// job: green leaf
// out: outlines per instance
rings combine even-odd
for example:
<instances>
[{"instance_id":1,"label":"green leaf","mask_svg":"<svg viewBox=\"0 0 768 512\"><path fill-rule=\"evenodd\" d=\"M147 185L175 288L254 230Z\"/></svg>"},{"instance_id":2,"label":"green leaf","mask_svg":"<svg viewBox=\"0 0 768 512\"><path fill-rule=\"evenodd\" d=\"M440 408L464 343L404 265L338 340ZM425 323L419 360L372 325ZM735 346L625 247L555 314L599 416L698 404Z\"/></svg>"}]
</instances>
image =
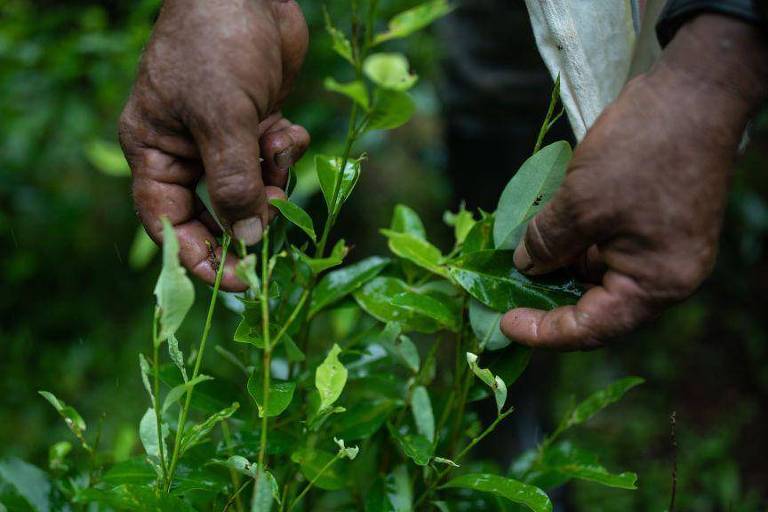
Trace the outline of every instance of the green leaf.
<instances>
[{"instance_id":1,"label":"green leaf","mask_svg":"<svg viewBox=\"0 0 768 512\"><path fill-rule=\"evenodd\" d=\"M378 89L374 95L373 105L368 117L368 122L366 126L366 131L379 130L391 130L399 127L407 123L412 117L416 109L414 101L405 92L387 89Z\"/></svg>"},{"instance_id":2,"label":"green leaf","mask_svg":"<svg viewBox=\"0 0 768 512\"><path fill-rule=\"evenodd\" d=\"M452 480L442 487L447 488L464 488L488 493L505 498L514 503L523 505L535 512L551 512L553 508L551 501L544 491L536 487L528 485L513 479L491 474L466 474Z\"/></svg>"},{"instance_id":3,"label":"green leaf","mask_svg":"<svg viewBox=\"0 0 768 512\"><path fill-rule=\"evenodd\" d=\"M273 475L269 472L264 470L256 464L256 474L254 478L254 491L252 495L251 508L251 512L271 512L273 501L280 501L280 493L278 485Z\"/></svg>"},{"instance_id":4,"label":"green leaf","mask_svg":"<svg viewBox=\"0 0 768 512\"><path fill-rule=\"evenodd\" d=\"M425 295L409 292L403 292L392 297L391 304L406 311L435 320L444 328L455 332L459 330L459 319L451 309L439 300L429 295Z\"/></svg>"},{"instance_id":5,"label":"green leaf","mask_svg":"<svg viewBox=\"0 0 768 512\"><path fill-rule=\"evenodd\" d=\"M417 213L411 208L402 204L397 204L394 209L393 216L391 223L390 230L394 232L408 234L421 239L426 239L426 231L423 222Z\"/></svg>"},{"instance_id":6,"label":"green leaf","mask_svg":"<svg viewBox=\"0 0 768 512\"><path fill-rule=\"evenodd\" d=\"M311 218L307 212L297 205L287 200L274 198L270 200L270 204L278 209L285 218L305 232L313 242L316 242L316 235L313 223Z\"/></svg>"},{"instance_id":7,"label":"green leaf","mask_svg":"<svg viewBox=\"0 0 768 512\"><path fill-rule=\"evenodd\" d=\"M502 349L507 347L512 342L500 331L500 324L504 313L493 310L473 298L469 304L469 318L472 329L479 342L480 351L488 350L493 351Z\"/></svg>"},{"instance_id":8,"label":"green leaf","mask_svg":"<svg viewBox=\"0 0 768 512\"><path fill-rule=\"evenodd\" d=\"M490 387L494 394L496 402L498 414L501 414L503 408L506 402L507 396L507 388L505 383L500 377L496 376L488 369L482 369L477 365L478 356L467 351L466 356L468 364L475 375L488 386Z\"/></svg>"},{"instance_id":9,"label":"green leaf","mask_svg":"<svg viewBox=\"0 0 768 512\"><path fill-rule=\"evenodd\" d=\"M371 257L342 269L331 272L323 277L313 291L309 313L309 317L313 317L324 308L338 301L362 286L367 282L374 278L388 265L390 260L377 257Z\"/></svg>"},{"instance_id":10,"label":"green leaf","mask_svg":"<svg viewBox=\"0 0 768 512\"><path fill-rule=\"evenodd\" d=\"M514 266L513 251L479 251L465 255L450 266L450 276L476 299L487 306L499 312L505 312L518 307L527 307L545 310L550 310L560 306L573 304L582 296L582 291L573 280L555 276L532 280L518 271Z\"/></svg>"},{"instance_id":11,"label":"green leaf","mask_svg":"<svg viewBox=\"0 0 768 512\"><path fill-rule=\"evenodd\" d=\"M129 166L119 145L115 143L98 140L94 140L86 146L85 150L88 161L98 170L106 175L114 177L131 177L131 171Z\"/></svg>"},{"instance_id":12,"label":"green leaf","mask_svg":"<svg viewBox=\"0 0 768 512\"><path fill-rule=\"evenodd\" d=\"M341 94L351 99L365 110L368 111L370 108L370 102L367 89L364 83L360 81L354 81L347 83L340 83L331 77L325 79L324 85L327 90Z\"/></svg>"},{"instance_id":13,"label":"green leaf","mask_svg":"<svg viewBox=\"0 0 768 512\"><path fill-rule=\"evenodd\" d=\"M516 345L505 350L503 357L499 359L493 367L495 373L509 386L516 382L528 366L532 353L532 349L520 345Z\"/></svg>"},{"instance_id":14,"label":"green leaf","mask_svg":"<svg viewBox=\"0 0 768 512\"><path fill-rule=\"evenodd\" d=\"M239 408L239 403L235 402L231 406L212 415L203 422L195 425L185 431L181 441L181 455L191 448L203 442L208 434L215 428L217 424L231 417Z\"/></svg>"},{"instance_id":15,"label":"green leaf","mask_svg":"<svg viewBox=\"0 0 768 512\"><path fill-rule=\"evenodd\" d=\"M459 212L455 213L448 211L446 211L443 217L445 224L454 228L454 235L457 246L461 246L477 223L472 212L467 211L463 203L460 206Z\"/></svg>"},{"instance_id":16,"label":"green leaf","mask_svg":"<svg viewBox=\"0 0 768 512\"><path fill-rule=\"evenodd\" d=\"M535 467L531 477L532 482L544 477L551 478L550 474L554 473L558 480L564 483L571 479L578 479L597 483L608 487L632 490L637 489L637 477L635 473L627 472L616 474L610 472L600 464L597 454L576 448L570 442L565 442L549 447L545 450L540 464Z\"/></svg>"},{"instance_id":17,"label":"green leaf","mask_svg":"<svg viewBox=\"0 0 768 512\"><path fill-rule=\"evenodd\" d=\"M47 512L52 509L49 499L51 491L51 484L46 474L39 468L15 458L8 458L0 462L0 496L2 496L4 484L8 486L19 496L23 499L28 508L20 508L20 510L31 510L37 512ZM15 508L9 508L11 512Z\"/></svg>"},{"instance_id":18,"label":"green leaf","mask_svg":"<svg viewBox=\"0 0 768 512\"><path fill-rule=\"evenodd\" d=\"M181 399L186 393L191 391L197 385L203 382L214 380L212 377L205 375L199 375L199 376L183 384L176 386L170 390L166 396L161 410L163 414L173 405Z\"/></svg>"},{"instance_id":19,"label":"green leaf","mask_svg":"<svg viewBox=\"0 0 768 512\"><path fill-rule=\"evenodd\" d=\"M413 498L413 491L410 476L409 478L408 469L406 465L403 464L396 467L392 473L387 476L386 483L388 497L396 512L404 512L412 510Z\"/></svg>"},{"instance_id":20,"label":"green leaf","mask_svg":"<svg viewBox=\"0 0 768 512\"><path fill-rule=\"evenodd\" d=\"M418 76L410 74L408 59L403 55L399 53L375 53L367 57L363 65L363 69L367 77L374 83L382 88L400 91L406 91L412 88L418 80Z\"/></svg>"},{"instance_id":21,"label":"green leaf","mask_svg":"<svg viewBox=\"0 0 768 512\"><path fill-rule=\"evenodd\" d=\"M68 455L69 455L73 448L71 443L67 441L63 441L53 444L49 449L49 468L53 471L60 471L65 472L70 468L66 461Z\"/></svg>"},{"instance_id":22,"label":"green leaf","mask_svg":"<svg viewBox=\"0 0 768 512\"><path fill-rule=\"evenodd\" d=\"M154 408L148 408L140 422L139 431L139 436L146 453L157 461L160 459L161 442L162 444L163 453L167 455L168 451L165 440L169 433L166 423L162 425L162 435L159 434L157 426L157 418Z\"/></svg>"},{"instance_id":23,"label":"green leaf","mask_svg":"<svg viewBox=\"0 0 768 512\"><path fill-rule=\"evenodd\" d=\"M293 453L291 459L300 465L301 473L310 481L315 480L315 485L319 488L325 490L338 490L345 487L347 478L343 469L344 465L336 463L327 466L332 460L336 459L335 455L324 451L308 448L304 448Z\"/></svg>"},{"instance_id":24,"label":"green leaf","mask_svg":"<svg viewBox=\"0 0 768 512\"><path fill-rule=\"evenodd\" d=\"M339 450L337 454L338 458L346 458L350 460L354 460L357 456L359 452L359 446L351 447L346 447L343 439L334 438L334 442L339 446Z\"/></svg>"},{"instance_id":25,"label":"green leaf","mask_svg":"<svg viewBox=\"0 0 768 512\"><path fill-rule=\"evenodd\" d=\"M384 480L378 476L369 489L365 493L365 512L396 512L387 494L386 486Z\"/></svg>"},{"instance_id":26,"label":"green leaf","mask_svg":"<svg viewBox=\"0 0 768 512\"><path fill-rule=\"evenodd\" d=\"M274 417L278 416L284 412L292 402L296 385L294 382L276 382L272 381L270 384L268 401L266 411L266 417ZM263 406L264 402L264 395L262 378L254 371L250 376L247 383L247 390L256 403L259 413L259 417L263 417L265 413Z\"/></svg>"},{"instance_id":27,"label":"green leaf","mask_svg":"<svg viewBox=\"0 0 768 512\"><path fill-rule=\"evenodd\" d=\"M146 457L141 456L129 459L114 465L104 474L103 478L104 482L114 485L130 484L141 485L146 485L154 483L157 476L151 465L147 462Z\"/></svg>"},{"instance_id":28,"label":"green leaf","mask_svg":"<svg viewBox=\"0 0 768 512\"><path fill-rule=\"evenodd\" d=\"M441 324L432 318L424 315L410 307L406 308L393 303L394 296L405 294L417 294L403 281L393 277L377 277L355 292L354 296L359 305L370 315L383 322L397 322L401 324L404 331L409 332L413 331L427 333L433 333L444 328Z\"/></svg>"},{"instance_id":29,"label":"green leaf","mask_svg":"<svg viewBox=\"0 0 768 512\"><path fill-rule=\"evenodd\" d=\"M343 161L341 158L324 155L317 155L315 158L315 168L316 172L329 214L335 214L348 199L355 187L359 179L361 171L362 159L352 159L348 160L343 173L336 202L333 202L336 183L340 172Z\"/></svg>"},{"instance_id":30,"label":"green leaf","mask_svg":"<svg viewBox=\"0 0 768 512\"><path fill-rule=\"evenodd\" d=\"M635 377L628 377L613 383L607 387L593 394L585 400L580 403L564 417L558 430L564 430L571 427L585 422L606 407L618 401L630 390L644 382L643 378Z\"/></svg>"},{"instance_id":31,"label":"green leaf","mask_svg":"<svg viewBox=\"0 0 768 512\"><path fill-rule=\"evenodd\" d=\"M392 436L397 442L403 452L408 458L412 459L414 463L420 466L426 466L430 461L433 455L433 443L422 435L410 433L406 434L402 434L391 427L390 432Z\"/></svg>"},{"instance_id":32,"label":"green leaf","mask_svg":"<svg viewBox=\"0 0 768 512\"><path fill-rule=\"evenodd\" d=\"M388 27L387 31L376 36L373 43L375 45L394 39L406 37L428 26L435 21L451 12L453 8L446 0L434 0L407 10L397 15L389 21Z\"/></svg>"},{"instance_id":33,"label":"green leaf","mask_svg":"<svg viewBox=\"0 0 768 512\"><path fill-rule=\"evenodd\" d=\"M163 266L154 291L160 313L160 329L157 342L161 343L176 333L194 302L194 285L187 276L186 271L179 263L179 245L173 228L167 218L163 218Z\"/></svg>"},{"instance_id":34,"label":"green leaf","mask_svg":"<svg viewBox=\"0 0 768 512\"><path fill-rule=\"evenodd\" d=\"M388 245L391 252L400 257L408 260L420 267L425 269L442 277L449 278L448 270L442 265L443 255L439 249L427 241L412 234L395 232L390 230L385 229L380 231L388 240Z\"/></svg>"},{"instance_id":35,"label":"green leaf","mask_svg":"<svg viewBox=\"0 0 768 512\"><path fill-rule=\"evenodd\" d=\"M244 315L239 324L233 337L234 342L243 343L252 345L260 349L264 349L265 345L263 337L263 333L261 325L253 325L252 321L247 314Z\"/></svg>"},{"instance_id":36,"label":"green leaf","mask_svg":"<svg viewBox=\"0 0 768 512\"><path fill-rule=\"evenodd\" d=\"M311 270L313 274L318 274L324 272L324 271L342 264L344 259L350 250L346 245L344 240L339 240L333 248L329 256L325 258L311 258L297 249L295 249L296 256L302 260Z\"/></svg>"},{"instance_id":37,"label":"green leaf","mask_svg":"<svg viewBox=\"0 0 768 512\"><path fill-rule=\"evenodd\" d=\"M170 336L168 340L169 355L172 360L179 370L185 383L188 381L188 377L185 365L183 354L179 347L179 343L178 339L174 336Z\"/></svg>"},{"instance_id":38,"label":"green leaf","mask_svg":"<svg viewBox=\"0 0 768 512\"><path fill-rule=\"evenodd\" d=\"M158 246L147 234L143 226L138 226L129 250L129 255L128 259L130 268L134 270L142 270L148 265L158 250Z\"/></svg>"},{"instance_id":39,"label":"green leaf","mask_svg":"<svg viewBox=\"0 0 768 512\"><path fill-rule=\"evenodd\" d=\"M469 232L464 241L462 248L462 254L466 255L474 252L492 250L495 248L493 240L493 235L494 217L491 215L488 216L477 222Z\"/></svg>"},{"instance_id":40,"label":"green leaf","mask_svg":"<svg viewBox=\"0 0 768 512\"><path fill-rule=\"evenodd\" d=\"M321 365L316 369L315 380L315 385L320 395L321 401L319 410L321 411L328 408L336 402L340 396L345 386L348 374L347 370L338 359L341 349L338 345L334 344L331 350Z\"/></svg>"},{"instance_id":41,"label":"green leaf","mask_svg":"<svg viewBox=\"0 0 768 512\"><path fill-rule=\"evenodd\" d=\"M495 217L494 240L496 249L515 249L524 235L527 224L555 194L564 179L572 154L570 146L566 141L559 141L543 148L527 160L505 188L501 196Z\"/></svg>"},{"instance_id":42,"label":"green leaf","mask_svg":"<svg viewBox=\"0 0 768 512\"><path fill-rule=\"evenodd\" d=\"M356 404L349 408L346 412L333 422L333 431L335 435L351 441L370 438L379 430L393 411L398 407L398 403L392 400L377 400L373 402L367 401Z\"/></svg>"},{"instance_id":43,"label":"green leaf","mask_svg":"<svg viewBox=\"0 0 768 512\"><path fill-rule=\"evenodd\" d=\"M415 425L419 434L423 436L430 441L430 443L434 442L435 436L435 423L431 401L427 389L423 386L418 386L413 389L410 403Z\"/></svg>"},{"instance_id":44,"label":"green leaf","mask_svg":"<svg viewBox=\"0 0 768 512\"><path fill-rule=\"evenodd\" d=\"M39 391L37 392L50 403L64 420L68 428L80 439L83 435L87 428L86 424L77 410L57 398L56 396L49 392L45 391Z\"/></svg>"},{"instance_id":45,"label":"green leaf","mask_svg":"<svg viewBox=\"0 0 768 512\"><path fill-rule=\"evenodd\" d=\"M353 56L352 46L345 34L334 26L328 12L324 7L324 14L326 29L332 39L332 48L336 53L353 65L355 64Z\"/></svg>"}]
</instances>

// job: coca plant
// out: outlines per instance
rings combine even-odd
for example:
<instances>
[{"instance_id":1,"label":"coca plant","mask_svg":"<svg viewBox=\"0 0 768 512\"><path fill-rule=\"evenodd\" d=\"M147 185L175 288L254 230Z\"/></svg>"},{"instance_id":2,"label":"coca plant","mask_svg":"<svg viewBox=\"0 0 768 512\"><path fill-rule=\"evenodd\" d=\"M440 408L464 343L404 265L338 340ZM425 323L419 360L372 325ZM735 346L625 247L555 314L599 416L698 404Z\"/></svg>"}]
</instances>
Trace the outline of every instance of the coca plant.
<instances>
[{"instance_id":1,"label":"coca plant","mask_svg":"<svg viewBox=\"0 0 768 512\"><path fill-rule=\"evenodd\" d=\"M502 313L519 306L549 309L577 301L582 291L567 275L533 280L515 271L511 255L529 220L549 200L562 181L572 151L566 141L540 147L555 119L556 93L533 154L504 189L496 213L447 212L444 219L456 233L453 246L447 252L430 243L420 217L409 206L396 205L390 226L382 231L392 255L345 263L350 249L343 240L329 247L330 233L364 169L366 157L355 152L357 140L368 131L393 129L407 122L416 109L407 91L417 83L405 55L383 51L387 42L409 36L451 10L444 0L425 3L393 17L384 32L376 32L377 2L372 0L362 9L353 1L353 23L348 35L326 20L334 51L351 65L355 79L344 83L328 77L325 87L350 99L351 109L343 154L316 156L315 169L328 212L318 220L290 201L272 200L280 214L252 255L224 234L222 260L230 249L242 256L235 272L250 289L236 300L242 316L231 339L208 339L225 261L216 261L218 272L198 344L175 338L194 300L194 288L178 259L178 245L171 225L165 224L162 271L154 291L157 301L150 351L138 359L149 406L137 426L144 454L115 461L97 447L78 412L48 392L41 393L63 417L85 456L72 456L73 443L63 441L52 446L48 473L15 459L0 463L0 500L8 510L145 510L358 511L375 512L491 510L553 510L547 491L575 478L622 489L635 489L636 474L612 472L599 464L597 455L578 448L564 436L641 382L638 378L625 378L573 405L557 427L536 449L522 453L509 470L474 456L473 449L514 412L507 390L526 368L531 352L511 344L498 330ZM229 373L210 377L202 369L214 341L216 354L231 363ZM483 422L471 404L488 400L496 416Z\"/></svg>"}]
</instances>

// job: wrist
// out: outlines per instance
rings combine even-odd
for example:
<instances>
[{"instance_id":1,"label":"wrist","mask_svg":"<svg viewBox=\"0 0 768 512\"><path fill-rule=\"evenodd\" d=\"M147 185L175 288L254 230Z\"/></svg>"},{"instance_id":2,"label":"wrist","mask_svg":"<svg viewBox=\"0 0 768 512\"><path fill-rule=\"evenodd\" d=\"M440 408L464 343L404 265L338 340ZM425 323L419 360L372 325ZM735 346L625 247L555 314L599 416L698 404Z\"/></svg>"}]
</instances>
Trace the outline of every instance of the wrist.
<instances>
[{"instance_id":1,"label":"wrist","mask_svg":"<svg viewBox=\"0 0 768 512\"><path fill-rule=\"evenodd\" d=\"M659 64L652 74L658 74L685 84L691 94L703 93L710 96L713 108L725 107L748 118L768 97L768 46L761 30L755 26L727 16L712 14L700 14L681 27L676 36L665 50ZM724 103L720 105L714 104L716 100Z\"/></svg>"}]
</instances>

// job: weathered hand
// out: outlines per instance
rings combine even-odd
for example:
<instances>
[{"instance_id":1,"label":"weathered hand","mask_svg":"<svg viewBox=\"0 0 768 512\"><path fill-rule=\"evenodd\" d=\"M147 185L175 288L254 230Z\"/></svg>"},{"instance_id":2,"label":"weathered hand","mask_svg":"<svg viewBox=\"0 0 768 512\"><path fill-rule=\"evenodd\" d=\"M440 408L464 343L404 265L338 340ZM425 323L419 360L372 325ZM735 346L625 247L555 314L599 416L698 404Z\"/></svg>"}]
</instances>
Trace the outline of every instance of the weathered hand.
<instances>
[{"instance_id":1,"label":"weathered hand","mask_svg":"<svg viewBox=\"0 0 768 512\"><path fill-rule=\"evenodd\" d=\"M206 240L215 246L214 234L220 229L194 193L198 182L205 176L212 204L225 227L249 246L258 242L270 215L267 197L282 196L288 170L301 156L310 142L307 131L283 118L278 110L301 66L309 40L306 25L299 7L294 0L166 0L139 68L137 80L120 121L120 140L133 173L133 195L138 215L152 238L159 243L162 236L161 217L167 217L174 226L180 242L180 262L198 277L212 284L215 274ZM228 258L221 288L234 291L246 288L233 274L234 258Z\"/></svg>"},{"instance_id":2,"label":"weathered hand","mask_svg":"<svg viewBox=\"0 0 768 512\"><path fill-rule=\"evenodd\" d=\"M505 314L501 329L510 338L525 345L569 350L597 348L611 338L628 332L672 304L691 295L711 271L715 259L732 162L751 112L763 100L768 56L757 28L718 15L700 15L683 27L663 55L661 62L649 73L630 82L615 103L604 112L576 150L562 189L529 226L525 238L515 252L515 265L532 276L570 265L587 281L595 284L576 305L547 312L520 308Z\"/></svg>"}]
</instances>

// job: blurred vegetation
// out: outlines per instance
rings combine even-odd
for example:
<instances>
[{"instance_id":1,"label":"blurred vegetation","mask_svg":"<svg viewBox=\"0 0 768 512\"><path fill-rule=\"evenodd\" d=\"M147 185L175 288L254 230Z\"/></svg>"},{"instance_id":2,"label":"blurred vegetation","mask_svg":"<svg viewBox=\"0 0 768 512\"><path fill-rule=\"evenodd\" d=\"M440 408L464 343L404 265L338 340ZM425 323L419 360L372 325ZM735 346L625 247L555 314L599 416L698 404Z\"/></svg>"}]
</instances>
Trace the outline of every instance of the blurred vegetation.
<instances>
[{"instance_id":1,"label":"blurred vegetation","mask_svg":"<svg viewBox=\"0 0 768 512\"><path fill-rule=\"evenodd\" d=\"M93 150L95 142L114 152L116 122L160 0L97 2L93 1L7 0L0 6L0 362L0 457L16 455L45 465L49 445L68 437L55 412L35 394L38 389L54 389L95 424L103 417L104 442L130 451L143 404L136 354L147 345L152 311L151 289L158 269L156 260L143 269L129 263L136 227L127 179L99 172ZM752 142L735 175L718 268L699 294L609 350L585 354L537 354L529 374L510 391L522 418L497 442L526 447L540 437L573 395L581 396L619 375L643 375L648 383L581 433L583 445L600 445L607 466L623 461L639 474L640 491L624 493L575 484L561 499L563 510L663 510L668 506L675 458L679 511L759 511L768 505L768 442L764 436L768 422L768 323L764 311L768 300L768 173L768 122L757 120ZM420 112L414 123L385 138L373 136L364 143L371 157L359 191L340 228L359 256L385 251L377 229L387 223L395 202L409 203L440 233L448 234L439 221L455 195L444 171L446 160L437 90L441 44L459 44L421 35L407 45L423 76L417 94ZM302 1L314 37L305 70L286 110L291 119L305 125L313 135L313 152L326 151L343 129L342 101L322 91L322 80L339 65L322 30L321 2ZM236 320L222 313L213 333L216 343L228 342ZM522 162L500 162L498 167L481 167L470 172L508 173ZM321 206L310 185L303 194L310 207ZM391 0L382 4L393 12L411 2ZM344 6L330 3L335 18L344 18ZM675 410L677 421L673 430L669 417ZM199 310L188 324L203 320ZM488 190L493 199L501 191ZM186 325L192 333L200 326Z\"/></svg>"}]
</instances>

